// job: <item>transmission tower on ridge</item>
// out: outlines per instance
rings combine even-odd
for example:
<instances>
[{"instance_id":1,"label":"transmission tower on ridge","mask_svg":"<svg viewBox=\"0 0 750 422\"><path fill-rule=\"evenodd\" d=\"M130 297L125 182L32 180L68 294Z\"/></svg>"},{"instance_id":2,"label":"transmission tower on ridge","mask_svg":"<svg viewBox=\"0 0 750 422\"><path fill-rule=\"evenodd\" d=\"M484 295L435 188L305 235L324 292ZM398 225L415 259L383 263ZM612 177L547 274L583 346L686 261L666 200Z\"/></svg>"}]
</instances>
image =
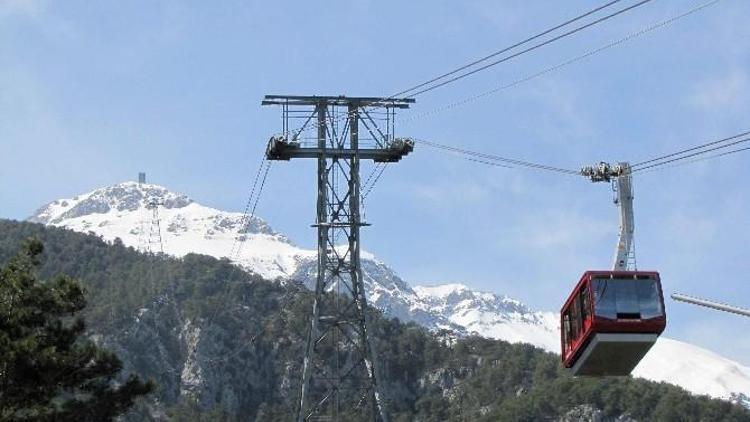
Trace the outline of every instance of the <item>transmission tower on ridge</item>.
<instances>
[{"instance_id":1,"label":"transmission tower on ridge","mask_svg":"<svg viewBox=\"0 0 750 422\"><path fill-rule=\"evenodd\" d=\"M309 335L304 356L300 397L297 412L297 421L365 419L387 421L376 358L369 332L370 328L360 258L360 227L367 225L361 221L360 162L366 160L382 163L396 162L413 150L413 142L409 139L395 138L393 132L396 110L408 108L413 99L330 96L287 96L267 95L261 104L282 106L283 134L270 138L265 157L270 160L289 160L293 158L317 158L317 208L316 225L318 236L318 269ZM293 118L304 121L301 128L292 131L288 125ZM302 136L309 129L316 129L316 134L309 138Z\"/></svg>"},{"instance_id":2,"label":"transmission tower on ridge","mask_svg":"<svg viewBox=\"0 0 750 422\"><path fill-rule=\"evenodd\" d=\"M159 206L164 205L163 200L156 198L152 198L147 201L145 206L147 210L151 210L151 220L146 246L146 252L157 253L164 253L163 244L160 227Z\"/></svg>"},{"instance_id":3,"label":"transmission tower on ridge","mask_svg":"<svg viewBox=\"0 0 750 422\"><path fill-rule=\"evenodd\" d=\"M139 215L138 244L137 251L145 253L149 252L148 237L145 230L146 222L147 202L144 198L143 204L145 208L139 208ZM141 190L142 189L142 185L146 183L146 176L145 172L138 172L138 189Z\"/></svg>"}]
</instances>

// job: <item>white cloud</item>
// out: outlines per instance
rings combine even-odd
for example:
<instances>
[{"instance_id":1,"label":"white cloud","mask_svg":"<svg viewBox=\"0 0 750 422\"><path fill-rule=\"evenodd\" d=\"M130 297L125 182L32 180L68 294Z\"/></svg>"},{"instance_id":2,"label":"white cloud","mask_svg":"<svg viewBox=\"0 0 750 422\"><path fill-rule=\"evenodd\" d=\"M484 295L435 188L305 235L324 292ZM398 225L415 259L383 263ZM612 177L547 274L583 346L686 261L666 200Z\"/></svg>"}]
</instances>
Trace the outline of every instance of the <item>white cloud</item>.
<instances>
[{"instance_id":1,"label":"white cloud","mask_svg":"<svg viewBox=\"0 0 750 422\"><path fill-rule=\"evenodd\" d=\"M690 104L699 108L707 109L717 111L721 111L725 109L734 109L740 106L744 106L748 97L750 85L746 73L737 68L733 68L730 72L722 76L709 79L698 84L695 90L689 100Z\"/></svg>"}]
</instances>

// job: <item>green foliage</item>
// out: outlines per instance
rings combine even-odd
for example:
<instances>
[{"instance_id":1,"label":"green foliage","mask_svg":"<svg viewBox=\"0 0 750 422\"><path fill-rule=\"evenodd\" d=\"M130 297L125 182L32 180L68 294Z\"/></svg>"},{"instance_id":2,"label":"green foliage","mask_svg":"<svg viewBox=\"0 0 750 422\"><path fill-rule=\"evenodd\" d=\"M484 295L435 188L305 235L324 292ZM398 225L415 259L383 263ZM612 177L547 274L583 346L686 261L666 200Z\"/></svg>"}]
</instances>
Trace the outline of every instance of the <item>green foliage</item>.
<instances>
[{"instance_id":1,"label":"green foliage","mask_svg":"<svg viewBox=\"0 0 750 422\"><path fill-rule=\"evenodd\" d=\"M116 242L110 245L96 237L33 224L0 221L0 263L7 261L24 237L39 236L47 246L39 272L49 277L64 272L80 280L86 287L90 304L84 311L93 331L101 334L129 356L126 367L157 380L160 387L154 400L127 413L127 420L150 421L156 413L180 421L234 420L287 421L294 412L299 388L302 349L305 343L312 300L310 292L291 285L283 287L242 271L228 261L192 254L180 259L141 254ZM625 414L637 420L709 420L750 421L750 411L724 401L695 396L675 386L629 378L573 378L559 365L559 357L528 345L471 337L450 344L413 323L404 324L370 309L374 341L380 365L387 407L393 421L442 421L553 420L582 405L592 406L611 419ZM195 396L180 393L180 372L189 356L198 356L204 376L211 385ZM194 349L187 349L177 337L186 320L201 329L201 339ZM177 369L172 372L147 361L159 357ZM141 337L150 328L150 337ZM139 329L139 334L126 334Z\"/></svg>"},{"instance_id":2,"label":"green foliage","mask_svg":"<svg viewBox=\"0 0 750 422\"><path fill-rule=\"evenodd\" d=\"M152 383L144 383L133 374L122 385L115 385L114 378L123 367L115 355L82 338L85 328L83 319L75 316L87 306L82 286L71 278L61 275L48 282L39 281L35 273L43 247L40 241L30 241L0 271L0 420L108 420L126 411L133 403L134 399L150 392L153 388Z\"/></svg>"}]
</instances>

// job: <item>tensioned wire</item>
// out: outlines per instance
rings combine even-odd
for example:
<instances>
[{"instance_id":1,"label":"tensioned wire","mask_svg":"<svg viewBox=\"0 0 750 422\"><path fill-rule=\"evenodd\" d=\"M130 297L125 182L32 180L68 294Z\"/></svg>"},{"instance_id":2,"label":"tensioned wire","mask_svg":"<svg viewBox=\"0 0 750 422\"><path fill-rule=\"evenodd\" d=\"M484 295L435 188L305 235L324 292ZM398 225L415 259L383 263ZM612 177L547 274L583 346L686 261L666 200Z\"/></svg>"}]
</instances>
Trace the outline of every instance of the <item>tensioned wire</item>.
<instances>
[{"instance_id":1,"label":"tensioned wire","mask_svg":"<svg viewBox=\"0 0 750 422\"><path fill-rule=\"evenodd\" d=\"M568 31L518 52L454 77L438 84L428 86L410 95L412 97L425 93L497 65L503 63L567 37L597 25L652 1L654 0L642 0L636 3ZM419 87L423 87L446 77L457 73L521 46L580 20L621 1L617 0L604 4L555 26L484 57L473 61L454 70L405 90L385 98L390 99L403 93L409 92ZM317 121L309 129L317 129ZM348 118L347 112L341 118Z\"/></svg>"},{"instance_id":2,"label":"tensioned wire","mask_svg":"<svg viewBox=\"0 0 750 422\"><path fill-rule=\"evenodd\" d=\"M445 105L413 117L402 120L402 124L407 124L415 120L469 103L498 92L521 84L545 75L614 47L618 46L643 35L666 26L715 4L721 0L713 0L697 6L670 18L648 26L619 39L545 69L496 88ZM482 153L467 150L438 143L414 139L416 141L426 145L444 150L481 157ZM578 174L576 170L563 169L527 162L521 164L511 162L514 160L500 157L499 161L505 161L510 163L538 169L555 171L570 174ZM491 156L490 160L469 159L482 164L496 165L497 156ZM371 175L376 171L376 167Z\"/></svg>"}]
</instances>

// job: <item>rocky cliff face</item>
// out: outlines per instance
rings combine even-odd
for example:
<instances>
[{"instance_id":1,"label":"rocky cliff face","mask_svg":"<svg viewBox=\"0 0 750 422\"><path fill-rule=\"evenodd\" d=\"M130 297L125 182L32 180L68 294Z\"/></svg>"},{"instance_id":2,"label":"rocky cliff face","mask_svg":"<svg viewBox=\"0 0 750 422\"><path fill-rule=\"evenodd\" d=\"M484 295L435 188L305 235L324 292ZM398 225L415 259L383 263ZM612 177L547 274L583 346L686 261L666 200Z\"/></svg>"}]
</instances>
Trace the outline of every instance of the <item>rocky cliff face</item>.
<instances>
[{"instance_id":1,"label":"rocky cliff face","mask_svg":"<svg viewBox=\"0 0 750 422\"><path fill-rule=\"evenodd\" d=\"M164 410L184 402L203 411L218 407L227 415L246 415L248 420L264 420L255 413L247 414L248 409L258 412L262 410L264 403L278 401L291 402L296 395L300 369L295 358L301 353L302 337L291 338L267 326L278 322L278 310L255 313L252 296L233 298L225 309L210 311L208 316L194 316L186 303L176 298L172 291L158 296L124 320L92 325L95 340L117 354L123 362L126 373L134 372L155 380L158 386L157 398L146 403L144 412L155 420L171 420ZM282 296L275 291L268 301L277 302Z\"/></svg>"},{"instance_id":2,"label":"rocky cliff face","mask_svg":"<svg viewBox=\"0 0 750 422\"><path fill-rule=\"evenodd\" d=\"M582 421L593 422L637 422L636 420L627 415L622 415L615 417L608 417L604 416L604 412L602 410L590 405L581 405L572 409L560 418L557 420L560 422L578 422Z\"/></svg>"}]
</instances>

